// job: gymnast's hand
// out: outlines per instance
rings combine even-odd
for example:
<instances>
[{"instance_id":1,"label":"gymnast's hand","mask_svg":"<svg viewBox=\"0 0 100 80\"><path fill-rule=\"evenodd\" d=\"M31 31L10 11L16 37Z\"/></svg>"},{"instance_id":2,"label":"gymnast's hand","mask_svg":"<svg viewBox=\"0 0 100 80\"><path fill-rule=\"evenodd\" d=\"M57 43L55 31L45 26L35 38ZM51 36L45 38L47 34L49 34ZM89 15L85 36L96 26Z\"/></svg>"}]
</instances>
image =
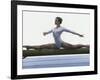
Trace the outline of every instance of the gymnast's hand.
<instances>
[{"instance_id":1,"label":"gymnast's hand","mask_svg":"<svg viewBox=\"0 0 100 80\"><path fill-rule=\"evenodd\" d=\"M85 36L80 34L80 35L78 36L83 37Z\"/></svg>"},{"instance_id":2,"label":"gymnast's hand","mask_svg":"<svg viewBox=\"0 0 100 80\"><path fill-rule=\"evenodd\" d=\"M47 32L43 32L44 37L46 34L47 36Z\"/></svg>"}]
</instances>

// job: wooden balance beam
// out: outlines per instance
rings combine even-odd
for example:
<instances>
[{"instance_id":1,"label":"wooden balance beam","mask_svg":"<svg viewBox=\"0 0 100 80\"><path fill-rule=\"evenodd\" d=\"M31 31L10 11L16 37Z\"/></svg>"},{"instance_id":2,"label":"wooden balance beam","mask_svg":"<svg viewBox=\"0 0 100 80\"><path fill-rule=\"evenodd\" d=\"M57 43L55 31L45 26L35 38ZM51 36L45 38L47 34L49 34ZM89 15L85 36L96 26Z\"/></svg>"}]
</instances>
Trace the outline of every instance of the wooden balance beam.
<instances>
[{"instance_id":1,"label":"wooden balance beam","mask_svg":"<svg viewBox=\"0 0 100 80\"><path fill-rule=\"evenodd\" d=\"M23 50L23 58L30 56L37 56L50 55L61 55L64 54L62 55L66 54L64 55L73 54L89 54L89 48L85 48L75 49L68 49L70 50L66 49L35 49L31 46L25 46L22 48L26 48L26 50Z\"/></svg>"}]
</instances>

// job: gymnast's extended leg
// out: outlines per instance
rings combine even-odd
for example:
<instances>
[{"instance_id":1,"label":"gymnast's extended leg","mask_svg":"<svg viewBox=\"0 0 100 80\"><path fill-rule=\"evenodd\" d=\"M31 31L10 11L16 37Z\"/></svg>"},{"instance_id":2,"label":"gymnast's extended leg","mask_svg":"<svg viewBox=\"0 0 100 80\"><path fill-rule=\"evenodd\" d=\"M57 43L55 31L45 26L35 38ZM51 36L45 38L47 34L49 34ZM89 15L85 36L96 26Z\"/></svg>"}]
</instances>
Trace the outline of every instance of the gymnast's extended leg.
<instances>
[{"instance_id":1,"label":"gymnast's extended leg","mask_svg":"<svg viewBox=\"0 0 100 80\"><path fill-rule=\"evenodd\" d=\"M89 45L78 44L74 45L66 42L63 42L62 45L63 48L66 49L79 49L83 47L85 47L89 48Z\"/></svg>"}]
</instances>

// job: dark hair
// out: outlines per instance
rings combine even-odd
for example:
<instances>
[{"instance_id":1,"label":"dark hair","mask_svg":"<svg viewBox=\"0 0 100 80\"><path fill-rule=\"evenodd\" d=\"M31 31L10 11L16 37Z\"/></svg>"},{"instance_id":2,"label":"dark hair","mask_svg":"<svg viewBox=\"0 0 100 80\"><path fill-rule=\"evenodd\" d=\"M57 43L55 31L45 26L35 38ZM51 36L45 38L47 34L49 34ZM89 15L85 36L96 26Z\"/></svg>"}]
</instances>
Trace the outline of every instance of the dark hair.
<instances>
[{"instance_id":1,"label":"dark hair","mask_svg":"<svg viewBox=\"0 0 100 80\"><path fill-rule=\"evenodd\" d=\"M61 24L63 20L62 19L61 17L56 17L56 20L57 18L60 23Z\"/></svg>"}]
</instances>

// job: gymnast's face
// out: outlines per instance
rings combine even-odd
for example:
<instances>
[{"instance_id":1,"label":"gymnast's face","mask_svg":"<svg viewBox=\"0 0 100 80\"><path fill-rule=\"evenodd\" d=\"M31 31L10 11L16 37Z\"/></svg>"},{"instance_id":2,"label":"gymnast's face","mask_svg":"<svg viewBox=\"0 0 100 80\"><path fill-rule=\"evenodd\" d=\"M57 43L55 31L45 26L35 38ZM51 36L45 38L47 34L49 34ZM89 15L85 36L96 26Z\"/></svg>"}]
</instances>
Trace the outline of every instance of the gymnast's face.
<instances>
[{"instance_id":1,"label":"gymnast's face","mask_svg":"<svg viewBox=\"0 0 100 80\"><path fill-rule=\"evenodd\" d=\"M56 18L55 21L55 25L60 25L61 24L58 18Z\"/></svg>"}]
</instances>

